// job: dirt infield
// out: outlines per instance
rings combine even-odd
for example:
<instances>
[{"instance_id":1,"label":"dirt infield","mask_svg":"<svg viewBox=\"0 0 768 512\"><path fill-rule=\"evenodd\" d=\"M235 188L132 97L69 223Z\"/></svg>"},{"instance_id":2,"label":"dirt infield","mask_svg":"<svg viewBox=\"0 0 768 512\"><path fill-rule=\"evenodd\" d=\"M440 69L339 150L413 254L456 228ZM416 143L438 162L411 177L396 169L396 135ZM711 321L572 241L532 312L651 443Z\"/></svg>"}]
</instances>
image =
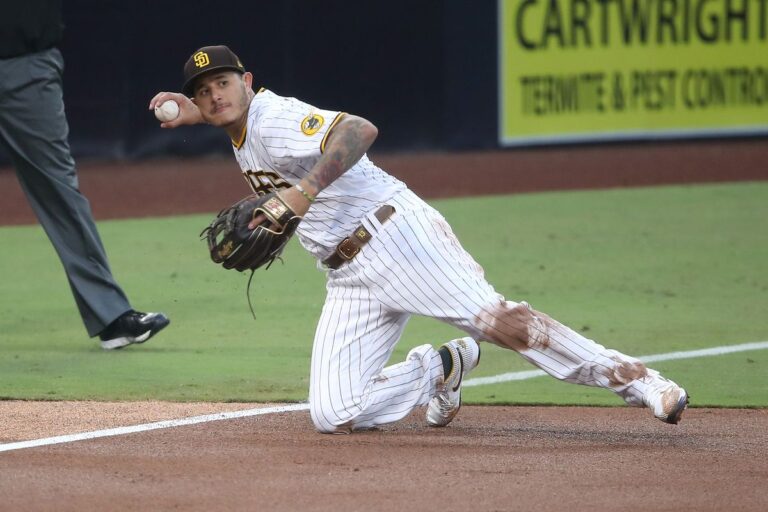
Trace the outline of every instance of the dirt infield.
<instances>
[{"instance_id":1,"label":"dirt infield","mask_svg":"<svg viewBox=\"0 0 768 512\"><path fill-rule=\"evenodd\" d=\"M258 416L0 453L0 510L476 510L599 511L603 510L768 511L768 410L689 409L679 427L655 421L645 409L616 408L465 407L448 429L427 429L421 412L380 430L344 436L315 434L306 411ZM427 198L536 191L722 181L768 180L768 143L763 139L600 146L452 154L373 155L375 160ZM232 158L123 163L81 163L80 185L90 200L97 219L213 212L247 192ZM252 408L254 404L125 404L0 402L0 444L208 413ZM34 218L10 169L0 169L0 224L34 223Z\"/></svg>"},{"instance_id":2,"label":"dirt infield","mask_svg":"<svg viewBox=\"0 0 768 512\"><path fill-rule=\"evenodd\" d=\"M768 411L693 409L679 426L665 425L651 418L646 410L615 408L465 407L450 427L436 430L424 426L423 414L413 414L404 421L375 431L338 436L315 434L306 411L268 415L0 453L2 510L165 510L204 511L217 510L322 511L357 510L595 511L628 510L699 512L732 510L762 512L768 504L765 485L768 474Z\"/></svg>"}]
</instances>

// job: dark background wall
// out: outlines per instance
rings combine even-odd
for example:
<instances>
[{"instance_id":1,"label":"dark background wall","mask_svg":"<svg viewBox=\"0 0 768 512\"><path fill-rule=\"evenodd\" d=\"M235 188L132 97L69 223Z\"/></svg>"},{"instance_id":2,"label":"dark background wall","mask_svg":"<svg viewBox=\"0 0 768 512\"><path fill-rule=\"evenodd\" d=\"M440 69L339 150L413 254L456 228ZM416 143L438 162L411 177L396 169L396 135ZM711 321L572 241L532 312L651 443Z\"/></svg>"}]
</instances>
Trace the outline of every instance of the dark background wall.
<instances>
[{"instance_id":1,"label":"dark background wall","mask_svg":"<svg viewBox=\"0 0 768 512\"><path fill-rule=\"evenodd\" d=\"M207 3L177 0L117 2L109 1L65 0L64 5L66 32L61 49L65 58L65 102L70 124L70 140L75 157L134 159L153 156L205 154L230 151L226 138L217 130L197 127L163 131L147 108L150 98L160 90L180 90L182 64L198 47L211 44L228 44L255 75L258 83L282 95L296 96L321 108L342 110L367 117L380 128L377 149L393 150L496 148L496 0L395 0L366 2L347 0L291 0L232 3Z\"/></svg>"}]
</instances>

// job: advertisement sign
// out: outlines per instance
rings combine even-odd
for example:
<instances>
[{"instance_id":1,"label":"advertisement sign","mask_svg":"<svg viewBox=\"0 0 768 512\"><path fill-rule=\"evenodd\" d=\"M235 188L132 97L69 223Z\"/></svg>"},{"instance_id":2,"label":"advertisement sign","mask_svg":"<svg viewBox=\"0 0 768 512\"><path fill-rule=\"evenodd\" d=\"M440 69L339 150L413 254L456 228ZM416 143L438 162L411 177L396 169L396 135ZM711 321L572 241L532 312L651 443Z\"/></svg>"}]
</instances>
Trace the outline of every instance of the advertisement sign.
<instances>
[{"instance_id":1,"label":"advertisement sign","mask_svg":"<svg viewBox=\"0 0 768 512\"><path fill-rule=\"evenodd\" d=\"M498 0L499 44L499 141L504 146L566 142L768 133L768 0Z\"/></svg>"}]
</instances>

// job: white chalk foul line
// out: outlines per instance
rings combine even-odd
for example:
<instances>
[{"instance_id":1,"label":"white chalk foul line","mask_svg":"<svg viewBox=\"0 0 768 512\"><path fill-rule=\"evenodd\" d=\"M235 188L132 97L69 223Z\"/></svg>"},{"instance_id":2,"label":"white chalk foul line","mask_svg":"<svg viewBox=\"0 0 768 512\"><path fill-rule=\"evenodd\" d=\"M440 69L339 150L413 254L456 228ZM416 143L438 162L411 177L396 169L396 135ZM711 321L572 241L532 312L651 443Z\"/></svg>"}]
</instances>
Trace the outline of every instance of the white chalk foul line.
<instances>
[{"instance_id":1,"label":"white chalk foul line","mask_svg":"<svg viewBox=\"0 0 768 512\"><path fill-rule=\"evenodd\" d=\"M291 405L252 409L212 414L173 420L169 420L152 423L94 431L27 441L0 444L0 452L26 448L65 443L89 439L121 435L159 429L230 419L294 411L309 409L308 404L295 404Z\"/></svg>"},{"instance_id":2,"label":"white chalk foul line","mask_svg":"<svg viewBox=\"0 0 768 512\"><path fill-rule=\"evenodd\" d=\"M637 358L644 362L650 362L674 360L722 355L732 353L764 349L768 349L768 341L758 342L687 351L675 352L643 356ZM533 370L508 373L494 376L469 379L463 382L462 387L469 387L513 381L523 380L546 375L545 371L539 370Z\"/></svg>"},{"instance_id":3,"label":"white chalk foul line","mask_svg":"<svg viewBox=\"0 0 768 512\"><path fill-rule=\"evenodd\" d=\"M310 405L304 403L283 406L260 408L198 416L194 417L116 428L33 440L0 444L0 452L99 438L195 424L200 423L262 415L285 412L308 410ZM755 350L768 349L768 341L758 342L696 350L644 356L638 358L645 362L649 362L715 356L731 353ZM495 376L470 379L464 381L463 386L468 387L522 380L546 375L544 371L539 370L508 373Z\"/></svg>"}]
</instances>

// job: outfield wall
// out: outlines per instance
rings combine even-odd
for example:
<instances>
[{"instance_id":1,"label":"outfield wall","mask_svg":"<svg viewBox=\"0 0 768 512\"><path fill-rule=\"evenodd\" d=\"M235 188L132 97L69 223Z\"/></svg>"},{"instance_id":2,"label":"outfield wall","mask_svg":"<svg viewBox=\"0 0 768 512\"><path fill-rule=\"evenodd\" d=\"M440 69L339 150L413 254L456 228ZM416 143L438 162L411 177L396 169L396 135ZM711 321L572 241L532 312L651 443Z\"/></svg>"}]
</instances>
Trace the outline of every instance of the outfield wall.
<instances>
[{"instance_id":1,"label":"outfield wall","mask_svg":"<svg viewBox=\"0 0 768 512\"><path fill-rule=\"evenodd\" d=\"M383 2L287 0L220 5L214 13L212 4L179 0L118 2L64 1L67 28L62 49L66 59L65 96L70 117L73 149L80 156L130 158L172 155L194 155L230 152L226 137L216 130L196 127L174 132L161 131L145 106L156 91L180 89L183 63L200 45L228 44L256 76L256 83L284 95L299 97L319 107L342 110L369 118L380 128L377 147L389 150L411 150L463 148L496 148L496 64L495 1L423 0L390 0Z\"/></svg>"},{"instance_id":2,"label":"outfield wall","mask_svg":"<svg viewBox=\"0 0 768 512\"><path fill-rule=\"evenodd\" d=\"M378 151L483 150L513 145L623 139L656 139L671 135L687 137L763 134L768 114L768 102L764 102L768 61L765 35L767 0L390 0L383 2L287 0L218 5L180 0L118 2L64 1L66 28L62 50L66 59L65 100L70 123L72 151L77 158L134 159L163 156L195 156L230 152L228 140L218 131L204 126L162 131L146 105L156 91L180 89L182 64L198 46L228 43L256 76L256 82L281 94L299 97L322 108L345 110L369 118L379 127ZM617 34L619 9L631 10L635 4L680 10L687 7L693 16L701 5L705 15L719 15L717 44L707 44L696 32L696 23L650 14L646 45L636 42L640 29L633 25L632 44L626 47ZM710 75L725 78L746 68L753 86L739 98L752 97L752 104L688 108L680 88L687 82L694 89ZM618 80L627 91L624 110L596 111L596 101L618 101L613 94L595 97L596 86L604 88ZM607 30L603 30L600 6L608 6ZM677 93L670 97L669 71L673 72ZM669 47L673 35L688 42ZM731 6L730 19L717 6ZM742 2L750 10L741 17Z\"/></svg>"}]
</instances>

